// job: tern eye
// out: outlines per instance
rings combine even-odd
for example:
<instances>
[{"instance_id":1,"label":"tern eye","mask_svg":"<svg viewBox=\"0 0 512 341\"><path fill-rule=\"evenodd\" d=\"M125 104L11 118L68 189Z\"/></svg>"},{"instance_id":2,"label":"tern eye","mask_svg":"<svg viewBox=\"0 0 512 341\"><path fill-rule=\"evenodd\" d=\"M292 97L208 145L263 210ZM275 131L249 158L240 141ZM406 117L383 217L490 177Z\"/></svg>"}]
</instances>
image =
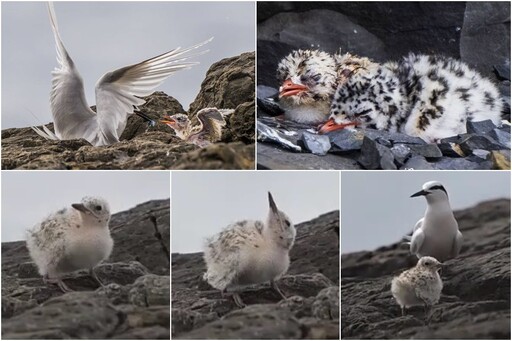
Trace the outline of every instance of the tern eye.
<instances>
[{"instance_id":1,"label":"tern eye","mask_svg":"<svg viewBox=\"0 0 512 341\"><path fill-rule=\"evenodd\" d=\"M95 207L96 212L97 211L101 211L102 210L102 206L98 206L100 205L96 206Z\"/></svg>"}]
</instances>

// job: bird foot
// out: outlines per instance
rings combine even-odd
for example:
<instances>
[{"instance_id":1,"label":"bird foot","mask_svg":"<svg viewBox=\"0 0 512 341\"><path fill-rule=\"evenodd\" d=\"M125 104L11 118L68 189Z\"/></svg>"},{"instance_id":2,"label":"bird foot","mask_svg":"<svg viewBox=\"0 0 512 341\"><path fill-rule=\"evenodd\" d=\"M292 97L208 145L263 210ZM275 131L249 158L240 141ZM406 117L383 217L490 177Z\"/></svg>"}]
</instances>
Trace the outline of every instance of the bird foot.
<instances>
[{"instance_id":1,"label":"bird foot","mask_svg":"<svg viewBox=\"0 0 512 341\"><path fill-rule=\"evenodd\" d=\"M89 271L90 276L101 286L99 287L104 287L105 285L103 283L97 276L93 269L91 268Z\"/></svg>"},{"instance_id":2,"label":"bird foot","mask_svg":"<svg viewBox=\"0 0 512 341\"><path fill-rule=\"evenodd\" d=\"M50 276L47 275L43 276L43 282L46 284L56 284L63 293L71 292L75 291L71 289L63 282L63 280L59 278L50 278L48 277Z\"/></svg>"},{"instance_id":3,"label":"bird foot","mask_svg":"<svg viewBox=\"0 0 512 341\"><path fill-rule=\"evenodd\" d=\"M246 305L242 300L238 293L233 293L233 298L235 303L239 308L243 308L247 306Z\"/></svg>"},{"instance_id":4,"label":"bird foot","mask_svg":"<svg viewBox=\"0 0 512 341\"><path fill-rule=\"evenodd\" d=\"M271 287L283 298L281 299L287 299L287 298L280 289L277 284L273 279L270 283L271 283Z\"/></svg>"}]
</instances>

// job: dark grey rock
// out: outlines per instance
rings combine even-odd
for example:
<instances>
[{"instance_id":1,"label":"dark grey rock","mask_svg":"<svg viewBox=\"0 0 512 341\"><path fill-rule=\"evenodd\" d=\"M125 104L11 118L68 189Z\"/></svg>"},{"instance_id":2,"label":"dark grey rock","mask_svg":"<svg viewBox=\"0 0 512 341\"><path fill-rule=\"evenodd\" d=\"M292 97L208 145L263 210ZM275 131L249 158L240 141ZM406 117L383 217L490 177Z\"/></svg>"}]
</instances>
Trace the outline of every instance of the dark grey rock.
<instances>
[{"instance_id":1,"label":"dark grey rock","mask_svg":"<svg viewBox=\"0 0 512 341\"><path fill-rule=\"evenodd\" d=\"M259 98L258 96L257 102L258 108L262 110L267 114L273 116L277 116L282 115L285 113L284 112L281 108L277 102L272 99L264 98Z\"/></svg>"},{"instance_id":2,"label":"dark grey rock","mask_svg":"<svg viewBox=\"0 0 512 341\"><path fill-rule=\"evenodd\" d=\"M437 145L437 146L440 150L444 156L453 157L464 157L465 155L464 153L458 144L454 142L443 142L438 144ZM456 140L458 141L458 137Z\"/></svg>"},{"instance_id":3,"label":"dark grey rock","mask_svg":"<svg viewBox=\"0 0 512 341\"><path fill-rule=\"evenodd\" d=\"M363 142L361 149L361 154L358 161L365 169L375 170L376 169L398 169L394 163L394 157L392 153L389 148L377 143L371 139L365 136Z\"/></svg>"},{"instance_id":4,"label":"dark grey rock","mask_svg":"<svg viewBox=\"0 0 512 341\"><path fill-rule=\"evenodd\" d=\"M510 126L508 126L510 131L506 131L506 127L505 129L495 129L489 132L488 132L487 136L491 137L491 138L499 144L505 147L510 149L511 147L511 141Z\"/></svg>"},{"instance_id":5,"label":"dark grey rock","mask_svg":"<svg viewBox=\"0 0 512 341\"><path fill-rule=\"evenodd\" d=\"M331 148L331 144L328 136L315 134L305 131L304 131L301 137L301 141L305 149L316 155L326 155Z\"/></svg>"},{"instance_id":6,"label":"dark grey rock","mask_svg":"<svg viewBox=\"0 0 512 341\"><path fill-rule=\"evenodd\" d=\"M476 149L472 151L473 155L481 159L486 160L490 154L490 151L485 150L481 149Z\"/></svg>"},{"instance_id":7,"label":"dark grey rock","mask_svg":"<svg viewBox=\"0 0 512 341\"><path fill-rule=\"evenodd\" d=\"M472 134L482 135L487 133L495 129L496 127L494 123L490 120L485 120L483 121L467 121L466 125L467 133Z\"/></svg>"},{"instance_id":8,"label":"dark grey rock","mask_svg":"<svg viewBox=\"0 0 512 341\"><path fill-rule=\"evenodd\" d=\"M363 142L364 132L351 129L342 129L340 130L334 131L327 134L331 142L332 146L332 151L339 152L349 152L357 150L360 150Z\"/></svg>"},{"instance_id":9,"label":"dark grey rock","mask_svg":"<svg viewBox=\"0 0 512 341\"><path fill-rule=\"evenodd\" d=\"M413 154L420 155L426 158L438 158L442 156L443 155L441 151L437 145L435 144L430 144L418 145L413 144L409 145L410 149Z\"/></svg>"},{"instance_id":10,"label":"dark grey rock","mask_svg":"<svg viewBox=\"0 0 512 341\"><path fill-rule=\"evenodd\" d=\"M280 91L276 88L264 85L258 85L257 88L257 98L260 99L274 98L278 96L279 92Z\"/></svg>"},{"instance_id":11,"label":"dark grey rock","mask_svg":"<svg viewBox=\"0 0 512 341\"><path fill-rule=\"evenodd\" d=\"M418 155L409 158L407 161L400 169L411 170L430 170L435 169L432 164L428 162L425 158L425 157Z\"/></svg>"},{"instance_id":12,"label":"dark grey rock","mask_svg":"<svg viewBox=\"0 0 512 341\"><path fill-rule=\"evenodd\" d=\"M471 154L473 150L477 149L492 150L499 150L504 148L491 138L486 136L478 135L471 135L462 139L459 143L461 150L467 155Z\"/></svg>"},{"instance_id":13,"label":"dark grey rock","mask_svg":"<svg viewBox=\"0 0 512 341\"><path fill-rule=\"evenodd\" d=\"M510 75L511 77L510 63L510 59L509 61L504 63L500 65L494 65L494 70L497 75L499 80L506 80L510 81L511 80Z\"/></svg>"},{"instance_id":14,"label":"dark grey rock","mask_svg":"<svg viewBox=\"0 0 512 341\"><path fill-rule=\"evenodd\" d=\"M301 152L302 148L293 141L291 141L290 136L285 133L287 132L276 128L272 128L259 120L257 122L257 140L263 142L272 143L280 146L280 147L290 151L297 152ZM298 134L297 132L293 132L294 134Z\"/></svg>"},{"instance_id":15,"label":"dark grey rock","mask_svg":"<svg viewBox=\"0 0 512 341\"><path fill-rule=\"evenodd\" d=\"M167 305L170 301L170 280L169 276L161 276L150 274L138 278L133 285L128 295L131 303L137 306L146 307L156 305Z\"/></svg>"},{"instance_id":16,"label":"dark grey rock","mask_svg":"<svg viewBox=\"0 0 512 341\"><path fill-rule=\"evenodd\" d=\"M436 169L445 170L458 170L462 169L469 170L487 170L492 168L492 162L486 161L481 162L480 159L473 161L469 159L457 158L449 158L445 157L438 161L433 164Z\"/></svg>"},{"instance_id":17,"label":"dark grey rock","mask_svg":"<svg viewBox=\"0 0 512 341\"><path fill-rule=\"evenodd\" d=\"M417 144L422 145L427 143L419 137L415 137L400 133L396 132L389 132L384 130L364 129L364 135L369 138L373 140L380 139L380 141L385 140L389 141L389 143L394 144L400 143L405 144Z\"/></svg>"},{"instance_id":18,"label":"dark grey rock","mask_svg":"<svg viewBox=\"0 0 512 341\"><path fill-rule=\"evenodd\" d=\"M403 144L396 144L396 145L390 148L390 150L392 153L396 162L398 162L398 164L403 165L406 161L412 154L411 148L407 145Z\"/></svg>"}]
</instances>

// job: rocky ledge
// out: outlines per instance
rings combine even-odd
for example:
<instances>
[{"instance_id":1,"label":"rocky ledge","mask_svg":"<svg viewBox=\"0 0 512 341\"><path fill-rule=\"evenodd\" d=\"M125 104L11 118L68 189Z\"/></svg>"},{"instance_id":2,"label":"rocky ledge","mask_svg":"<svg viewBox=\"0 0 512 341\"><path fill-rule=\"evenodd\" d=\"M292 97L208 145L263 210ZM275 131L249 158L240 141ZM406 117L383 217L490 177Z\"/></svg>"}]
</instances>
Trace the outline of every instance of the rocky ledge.
<instances>
[{"instance_id":1,"label":"rocky ledge","mask_svg":"<svg viewBox=\"0 0 512 341\"><path fill-rule=\"evenodd\" d=\"M287 274L278 281L278 285L288 298L282 301L268 285L259 285L245 291L240 295L248 307L239 310L230 296L222 297L219 291L212 288L202 278L205 268L201 253L172 255L172 338L177 339L339 339L339 244L338 240L339 226L339 211L334 211L307 222L297 225L297 235L295 244L291 251L291 264Z\"/></svg>"},{"instance_id":2,"label":"rocky ledge","mask_svg":"<svg viewBox=\"0 0 512 341\"><path fill-rule=\"evenodd\" d=\"M440 302L433 307L429 315L430 325L426 325L425 314L422 307L410 308L405 316L401 316L401 312L391 295L390 289L392 277L416 264L417 257L409 255L407 247L400 243L382 247L374 251L366 251L347 254L342 254L341 306L342 338L351 339L510 339L510 234L511 204L509 198L480 203L474 207L454 212L464 238L464 243L460 255L455 259L445 262L441 274L444 285Z\"/></svg>"},{"instance_id":3,"label":"rocky ledge","mask_svg":"<svg viewBox=\"0 0 512 341\"><path fill-rule=\"evenodd\" d=\"M66 284L75 291L64 294L56 286L44 284L35 265L30 259L24 241L2 243L2 339L169 339L170 305L169 249L170 233L170 205L168 199L147 202L127 211L114 214L110 224L114 245L113 252L109 259L96 268L96 273L105 286L100 288L85 271L78 272L66 279Z\"/></svg>"},{"instance_id":4,"label":"rocky ledge","mask_svg":"<svg viewBox=\"0 0 512 341\"><path fill-rule=\"evenodd\" d=\"M254 98L255 68L254 53L244 53L239 56L221 60L210 67L202 84L200 92L190 107L188 114L191 118L203 107L232 108L236 110L229 118L227 127L220 142L203 149L182 141L174 135L171 128L159 123L155 127L151 127L139 117L135 115L130 116L120 142L110 146L94 147L84 140L48 141L39 136L29 128L11 128L2 131L2 169L254 169ZM156 121L166 114L186 113L181 104L173 98L161 92L156 92L145 98L146 103L138 109ZM53 130L51 123L49 127Z\"/></svg>"}]
</instances>

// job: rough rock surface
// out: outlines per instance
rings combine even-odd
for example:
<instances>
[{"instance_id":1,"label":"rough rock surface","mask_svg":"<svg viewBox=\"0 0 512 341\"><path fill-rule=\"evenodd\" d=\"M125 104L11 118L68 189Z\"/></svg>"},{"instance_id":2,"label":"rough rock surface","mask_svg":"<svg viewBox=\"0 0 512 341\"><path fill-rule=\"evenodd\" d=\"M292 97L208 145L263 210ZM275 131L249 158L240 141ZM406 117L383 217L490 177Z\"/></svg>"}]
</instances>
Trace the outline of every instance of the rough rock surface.
<instances>
[{"instance_id":1,"label":"rough rock surface","mask_svg":"<svg viewBox=\"0 0 512 341\"><path fill-rule=\"evenodd\" d=\"M11 128L2 131L2 169L243 169L254 169L254 53L245 53L239 56L225 59L213 64L208 72L195 101L191 104L190 115L194 115L199 108L211 106L236 108L236 112L231 115L222 141L202 150L198 147L184 142L175 136L172 129L161 123L151 127L139 117L135 115L130 116L120 142L110 146L94 147L84 140L48 141L40 137L29 128ZM185 113L182 105L175 99L161 92L156 92L146 98L146 103L138 109L157 121L165 114ZM51 123L48 127L53 130Z\"/></svg>"},{"instance_id":2,"label":"rough rock surface","mask_svg":"<svg viewBox=\"0 0 512 341\"><path fill-rule=\"evenodd\" d=\"M505 3L470 3L412 2L408 3L374 2L258 2L258 122L265 114L276 116L275 104L265 105L264 98L277 89L276 70L279 61L295 49L320 49L329 52L346 51L369 57L379 62L398 59L410 52L432 54L441 54L460 59L490 78L498 85L508 107L505 111L510 122L510 6ZM332 147L330 153L335 153L337 157L308 155L290 152L290 148L264 142L269 140L258 139L258 169L394 169L398 168L431 169L510 169L510 145L500 143L503 147L497 150L488 143L487 153L468 151L461 157L457 146L449 145L438 146L444 157L434 156L439 152L431 148L419 151L399 146L391 151L396 162L392 162L389 147L378 141L367 143L364 151L381 157L370 160L349 142L362 143L363 137L356 140L348 136L349 141L337 141L344 144L340 149L331 138ZM301 139L304 130L290 129L297 134L290 139ZM510 144L510 135L502 136ZM489 136L495 141L499 136Z\"/></svg>"},{"instance_id":3,"label":"rough rock surface","mask_svg":"<svg viewBox=\"0 0 512 341\"><path fill-rule=\"evenodd\" d=\"M415 265L418 258L409 254L407 247L398 243L380 248L376 250L342 254L341 306L342 338L353 339L510 339L510 213L511 204L509 198L480 203L474 207L454 212L464 238L464 243L460 254L457 258L445 262L441 274L444 285L440 302L433 307L429 315L430 325L425 325L425 314L422 307L411 307L405 316L401 316L400 309L390 294L391 278L402 271Z\"/></svg>"},{"instance_id":4,"label":"rough rock surface","mask_svg":"<svg viewBox=\"0 0 512 341\"><path fill-rule=\"evenodd\" d=\"M297 240L291 251L291 264L287 274L277 282L288 299L282 300L267 284L257 285L243 292L240 296L248 306L240 310L235 304L230 296L222 298L220 293L208 285L202 278L205 268L201 253L172 254L172 338L178 339L339 339L339 245L337 232L339 232L339 211L334 211L307 222L297 225Z\"/></svg>"},{"instance_id":5,"label":"rough rock surface","mask_svg":"<svg viewBox=\"0 0 512 341\"><path fill-rule=\"evenodd\" d=\"M96 273L105 286L100 288L84 270L73 274L64 282L76 292L63 294L56 286L44 284L35 264L30 259L24 241L2 243L2 339L169 339L170 301L169 252L170 230L170 200L157 200L147 202L127 211L121 212L113 215L110 225L114 242L114 248L111 257L96 268Z\"/></svg>"}]
</instances>

